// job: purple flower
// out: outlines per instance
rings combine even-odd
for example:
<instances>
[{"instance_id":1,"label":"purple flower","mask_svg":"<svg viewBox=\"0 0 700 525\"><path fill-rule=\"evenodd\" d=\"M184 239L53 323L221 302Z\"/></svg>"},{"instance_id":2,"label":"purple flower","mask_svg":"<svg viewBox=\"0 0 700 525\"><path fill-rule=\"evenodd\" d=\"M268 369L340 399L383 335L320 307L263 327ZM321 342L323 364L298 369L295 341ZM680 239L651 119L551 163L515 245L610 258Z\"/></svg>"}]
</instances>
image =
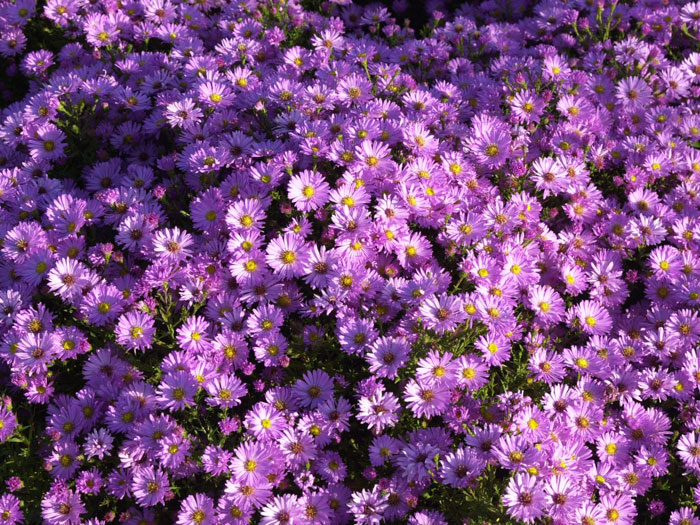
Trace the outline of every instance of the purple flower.
<instances>
[{"instance_id":1,"label":"purple flower","mask_svg":"<svg viewBox=\"0 0 700 525\"><path fill-rule=\"evenodd\" d=\"M3 494L0 498L0 519L4 525L12 525L24 522L24 514L20 507L21 502L17 497L11 494Z\"/></svg>"},{"instance_id":2,"label":"purple flower","mask_svg":"<svg viewBox=\"0 0 700 525\"><path fill-rule=\"evenodd\" d=\"M188 496L182 503L178 514L177 525L190 525L194 524L211 525L215 522L214 502L204 494L198 493L197 494Z\"/></svg>"},{"instance_id":3,"label":"purple flower","mask_svg":"<svg viewBox=\"0 0 700 525\"><path fill-rule=\"evenodd\" d=\"M503 497L503 503L506 507L509 514L515 519L520 520L526 523L531 523L544 515L545 495L537 481L537 478L528 474L518 473L511 480Z\"/></svg>"},{"instance_id":4,"label":"purple flower","mask_svg":"<svg viewBox=\"0 0 700 525\"><path fill-rule=\"evenodd\" d=\"M42 516L46 522L55 525L78 525L82 521L80 517L87 511L81 500L80 495L70 490L49 491L42 501L41 505L42 509Z\"/></svg>"},{"instance_id":5,"label":"purple flower","mask_svg":"<svg viewBox=\"0 0 700 525\"><path fill-rule=\"evenodd\" d=\"M308 256L308 252L305 242L294 235L290 234L285 234L284 236L273 239L269 244L266 250L266 262L281 278L296 277L303 275Z\"/></svg>"},{"instance_id":6,"label":"purple flower","mask_svg":"<svg viewBox=\"0 0 700 525\"><path fill-rule=\"evenodd\" d=\"M197 392L198 386L196 381L188 371L179 370L165 376L162 380L157 392L158 394L158 401L161 407L172 412L181 410L193 403L195 393Z\"/></svg>"},{"instance_id":7,"label":"purple flower","mask_svg":"<svg viewBox=\"0 0 700 525\"><path fill-rule=\"evenodd\" d=\"M121 315L117 324L116 331L117 341L128 349L140 350L144 351L151 347L155 330L153 318L145 313L138 311L133 311Z\"/></svg>"},{"instance_id":8,"label":"purple flower","mask_svg":"<svg viewBox=\"0 0 700 525\"><path fill-rule=\"evenodd\" d=\"M166 495L170 488L168 477L162 470L147 466L137 470L131 482L130 489L136 499L138 504L147 507L156 505L165 501Z\"/></svg>"},{"instance_id":9,"label":"purple flower","mask_svg":"<svg viewBox=\"0 0 700 525\"><path fill-rule=\"evenodd\" d=\"M290 199L300 211L306 212L315 210L324 205L329 200L330 187L321 174L307 170L293 176L290 180L288 186L288 194Z\"/></svg>"}]
</instances>

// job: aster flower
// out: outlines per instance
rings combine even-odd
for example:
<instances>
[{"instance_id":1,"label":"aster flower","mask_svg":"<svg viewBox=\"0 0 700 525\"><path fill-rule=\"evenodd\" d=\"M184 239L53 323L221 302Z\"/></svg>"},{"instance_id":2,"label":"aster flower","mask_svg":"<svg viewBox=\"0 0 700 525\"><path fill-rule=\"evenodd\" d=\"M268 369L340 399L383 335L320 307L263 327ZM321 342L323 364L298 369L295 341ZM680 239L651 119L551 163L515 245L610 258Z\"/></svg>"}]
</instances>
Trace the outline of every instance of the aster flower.
<instances>
[{"instance_id":1,"label":"aster flower","mask_svg":"<svg viewBox=\"0 0 700 525\"><path fill-rule=\"evenodd\" d=\"M576 306L576 316L583 331L589 334L596 335L606 335L612 326L612 320L607 310L599 303L592 301L583 301Z\"/></svg>"},{"instance_id":2,"label":"aster flower","mask_svg":"<svg viewBox=\"0 0 700 525\"><path fill-rule=\"evenodd\" d=\"M184 99L173 102L167 105L165 115L171 126L179 126L185 128L198 124L203 114L192 99L188 98L184 98Z\"/></svg>"},{"instance_id":3,"label":"aster flower","mask_svg":"<svg viewBox=\"0 0 700 525\"><path fill-rule=\"evenodd\" d=\"M101 428L93 430L89 433L84 443L83 448L85 455L88 459L95 457L101 459L111 451L113 444L113 437L105 428Z\"/></svg>"},{"instance_id":4,"label":"aster flower","mask_svg":"<svg viewBox=\"0 0 700 525\"><path fill-rule=\"evenodd\" d=\"M207 348L209 344L209 338L208 333L209 323L203 317L197 316L191 316L177 331L177 342L185 351L192 352L200 352Z\"/></svg>"},{"instance_id":5,"label":"aster flower","mask_svg":"<svg viewBox=\"0 0 700 525\"><path fill-rule=\"evenodd\" d=\"M190 454L189 451L190 445L189 441L182 436L174 433L164 437L159 441L160 449L157 454L160 464L167 469L173 470L181 466Z\"/></svg>"},{"instance_id":6,"label":"aster flower","mask_svg":"<svg viewBox=\"0 0 700 525\"><path fill-rule=\"evenodd\" d=\"M177 519L177 525L213 525L216 521L214 507L214 503L211 498L198 492L197 494L188 496L181 504Z\"/></svg>"},{"instance_id":7,"label":"aster flower","mask_svg":"<svg viewBox=\"0 0 700 525\"><path fill-rule=\"evenodd\" d=\"M308 258L308 252L304 241L297 236L290 234L286 234L272 240L269 244L266 251L266 262L281 278L296 277L303 275L305 266Z\"/></svg>"},{"instance_id":8,"label":"aster flower","mask_svg":"<svg viewBox=\"0 0 700 525\"><path fill-rule=\"evenodd\" d=\"M404 398L408 407L416 417L432 417L440 414L447 408L447 404L449 400L449 391L443 386L438 384L430 385L424 385L412 379L407 383L404 393Z\"/></svg>"},{"instance_id":9,"label":"aster flower","mask_svg":"<svg viewBox=\"0 0 700 525\"><path fill-rule=\"evenodd\" d=\"M246 429L255 437L261 441L275 440L280 436L282 431L285 427L285 420L281 412L274 407L266 403L258 403L246 414L245 421Z\"/></svg>"},{"instance_id":10,"label":"aster flower","mask_svg":"<svg viewBox=\"0 0 700 525\"><path fill-rule=\"evenodd\" d=\"M124 346L129 349L139 350L144 351L152 346L155 330L153 318L145 313L138 311L133 311L121 315L117 324L116 331L117 341Z\"/></svg>"},{"instance_id":11,"label":"aster flower","mask_svg":"<svg viewBox=\"0 0 700 525\"><path fill-rule=\"evenodd\" d=\"M426 327L434 330L439 333L443 333L454 328L466 320L466 314L461 307L459 299L455 296L451 296L443 295L439 297L433 295L426 298L421 302L420 311L422 315L422 320Z\"/></svg>"},{"instance_id":12,"label":"aster flower","mask_svg":"<svg viewBox=\"0 0 700 525\"><path fill-rule=\"evenodd\" d=\"M286 495L273 497L271 501L262 508L261 513L261 525L280 525L291 524L299 520L302 515L302 510L301 505L297 497L293 495L288 494Z\"/></svg>"},{"instance_id":13,"label":"aster flower","mask_svg":"<svg viewBox=\"0 0 700 525\"><path fill-rule=\"evenodd\" d=\"M194 396L198 388L196 381L188 371L180 370L167 375L161 380L161 384L158 388L158 401L161 407L170 411L174 411L181 410L193 402Z\"/></svg>"},{"instance_id":14,"label":"aster flower","mask_svg":"<svg viewBox=\"0 0 700 525\"><path fill-rule=\"evenodd\" d=\"M76 525L82 521L80 517L87 511L81 500L80 495L70 490L51 491L42 499L41 506L42 510L41 515L48 523L59 525Z\"/></svg>"},{"instance_id":15,"label":"aster flower","mask_svg":"<svg viewBox=\"0 0 700 525\"><path fill-rule=\"evenodd\" d=\"M33 158L52 161L56 160L64 156L65 142L65 136L62 131L57 128L52 124L46 124L37 130L29 142L30 151Z\"/></svg>"},{"instance_id":16,"label":"aster flower","mask_svg":"<svg viewBox=\"0 0 700 525\"><path fill-rule=\"evenodd\" d=\"M322 430L316 425L310 425L317 430L313 435L309 432L303 432L302 429L297 430L287 429L283 431L278 441L279 446L282 451L287 466L292 469L296 469L313 460L318 454L316 442L321 436Z\"/></svg>"},{"instance_id":17,"label":"aster flower","mask_svg":"<svg viewBox=\"0 0 700 525\"><path fill-rule=\"evenodd\" d=\"M351 512L355 517L356 523L379 523L382 519L382 515L387 507L387 503L386 498L377 490L369 491L365 489L360 492L354 492L352 495L352 500L349 506Z\"/></svg>"},{"instance_id":18,"label":"aster flower","mask_svg":"<svg viewBox=\"0 0 700 525\"><path fill-rule=\"evenodd\" d=\"M565 311L563 301L557 292L548 286L535 285L529 288L528 299L532 309L535 311L536 319L546 326L557 323L563 319Z\"/></svg>"},{"instance_id":19,"label":"aster flower","mask_svg":"<svg viewBox=\"0 0 700 525\"><path fill-rule=\"evenodd\" d=\"M580 493L577 486L570 476L563 475L548 478L544 485L545 505L548 507L550 516L566 519L571 513L577 509L584 499Z\"/></svg>"},{"instance_id":20,"label":"aster flower","mask_svg":"<svg viewBox=\"0 0 700 525\"><path fill-rule=\"evenodd\" d=\"M3 494L0 498L0 518L5 525L12 525L24 522L24 514L20 507L20 500L15 496L11 494Z\"/></svg>"},{"instance_id":21,"label":"aster flower","mask_svg":"<svg viewBox=\"0 0 700 525\"><path fill-rule=\"evenodd\" d=\"M456 488L466 488L473 485L485 467L485 463L471 448L460 447L454 452L450 452L441 463L441 468L440 473L446 484Z\"/></svg>"},{"instance_id":22,"label":"aster flower","mask_svg":"<svg viewBox=\"0 0 700 525\"><path fill-rule=\"evenodd\" d=\"M169 480L166 474L161 469L145 466L138 469L135 473L130 488L138 504L147 507L156 505L164 502L166 495L170 488Z\"/></svg>"},{"instance_id":23,"label":"aster flower","mask_svg":"<svg viewBox=\"0 0 700 525\"><path fill-rule=\"evenodd\" d=\"M88 277L87 269L79 261L69 258L62 258L57 261L55 265L48 273L48 285L50 289L64 298L73 298L80 294L82 289Z\"/></svg>"},{"instance_id":24,"label":"aster flower","mask_svg":"<svg viewBox=\"0 0 700 525\"><path fill-rule=\"evenodd\" d=\"M206 81L198 86L198 92L199 100L204 104L211 107L219 107L221 108L229 106L233 101L233 94L231 89L226 85L217 81Z\"/></svg>"},{"instance_id":25,"label":"aster flower","mask_svg":"<svg viewBox=\"0 0 700 525\"><path fill-rule=\"evenodd\" d=\"M370 367L370 371L380 377L395 378L400 368L403 367L408 359L410 349L408 343L398 339L386 337L379 337L371 346L367 357Z\"/></svg>"},{"instance_id":26,"label":"aster flower","mask_svg":"<svg viewBox=\"0 0 700 525\"><path fill-rule=\"evenodd\" d=\"M478 164L483 165L489 168L497 168L503 165L510 154L510 137L504 125L498 120L486 115L480 115L474 118L472 126L472 134L465 145L466 151L470 153Z\"/></svg>"},{"instance_id":27,"label":"aster flower","mask_svg":"<svg viewBox=\"0 0 700 525\"><path fill-rule=\"evenodd\" d=\"M154 252L168 261L177 262L191 255L191 251L189 248L194 242L192 236L188 233L180 230L176 227L171 229L167 228L156 232L153 239Z\"/></svg>"},{"instance_id":28,"label":"aster flower","mask_svg":"<svg viewBox=\"0 0 700 525\"><path fill-rule=\"evenodd\" d=\"M641 77L628 77L621 80L616 86L615 93L617 101L625 108L632 109L642 108L647 106L651 100L652 92L646 82Z\"/></svg>"},{"instance_id":29,"label":"aster flower","mask_svg":"<svg viewBox=\"0 0 700 525\"><path fill-rule=\"evenodd\" d=\"M99 284L89 292L83 299L80 306L81 311L88 321L99 326L104 326L113 322L119 315L123 309L122 293L116 287L112 285Z\"/></svg>"},{"instance_id":30,"label":"aster flower","mask_svg":"<svg viewBox=\"0 0 700 525\"><path fill-rule=\"evenodd\" d=\"M12 434L17 425L17 421L15 415L7 407L3 406L0 409L0 443L6 441Z\"/></svg>"},{"instance_id":31,"label":"aster flower","mask_svg":"<svg viewBox=\"0 0 700 525\"><path fill-rule=\"evenodd\" d=\"M400 405L395 395L390 392L386 392L379 390L369 397L361 397L358 404L357 418L371 430L376 434L381 433L385 428L393 426L398 420L400 413Z\"/></svg>"},{"instance_id":32,"label":"aster flower","mask_svg":"<svg viewBox=\"0 0 700 525\"><path fill-rule=\"evenodd\" d=\"M55 351L51 335L45 331L38 334L27 334L18 344L15 356L19 365L31 373L46 373L49 364L55 356Z\"/></svg>"},{"instance_id":33,"label":"aster flower","mask_svg":"<svg viewBox=\"0 0 700 525\"><path fill-rule=\"evenodd\" d=\"M540 484L538 483L537 478L528 474L517 473L510 481L506 491L503 497L503 503L506 507L509 515L516 519L527 523L531 523L544 515L545 495Z\"/></svg>"},{"instance_id":34,"label":"aster flower","mask_svg":"<svg viewBox=\"0 0 700 525\"><path fill-rule=\"evenodd\" d=\"M221 375L207 384L205 388L211 397L207 399L207 403L214 406L221 406L226 408L238 405L242 397L247 393L247 389L239 379L232 375Z\"/></svg>"},{"instance_id":35,"label":"aster flower","mask_svg":"<svg viewBox=\"0 0 700 525\"><path fill-rule=\"evenodd\" d=\"M298 402L303 406L309 406L312 410L324 402L331 398L333 394L333 381L324 370L313 370L305 373L302 378L295 383L292 391Z\"/></svg>"},{"instance_id":36,"label":"aster flower","mask_svg":"<svg viewBox=\"0 0 700 525\"><path fill-rule=\"evenodd\" d=\"M306 212L315 210L322 206L328 201L330 192L330 187L322 175L317 172L307 170L291 177L288 186L288 194L290 199L300 211Z\"/></svg>"},{"instance_id":37,"label":"aster flower","mask_svg":"<svg viewBox=\"0 0 700 525\"><path fill-rule=\"evenodd\" d=\"M599 505L604 514L604 519L603 523L608 524L622 525L633 524L636 516L636 510L632 499L629 495L621 494L616 495L611 493L602 495Z\"/></svg>"}]
</instances>

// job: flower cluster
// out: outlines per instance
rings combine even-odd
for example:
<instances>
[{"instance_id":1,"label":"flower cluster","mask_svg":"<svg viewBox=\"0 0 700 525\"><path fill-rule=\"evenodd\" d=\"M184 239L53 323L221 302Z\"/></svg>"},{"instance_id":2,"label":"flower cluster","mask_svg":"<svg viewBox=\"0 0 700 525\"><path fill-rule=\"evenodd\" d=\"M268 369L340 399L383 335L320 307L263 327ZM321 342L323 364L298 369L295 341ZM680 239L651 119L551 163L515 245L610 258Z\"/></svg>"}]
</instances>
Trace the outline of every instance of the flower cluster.
<instances>
[{"instance_id":1,"label":"flower cluster","mask_svg":"<svg viewBox=\"0 0 700 525\"><path fill-rule=\"evenodd\" d=\"M180 525L301 524L405 522L418 525L504 519L555 524L624 525L649 515L673 524L700 524L691 506L700 503L700 170L700 2L486 1L447 13L438 1L426 4L431 19L420 32L401 22L407 2L363 7L337 0L306 8L294 0L126 0L0 0L0 41L3 97L12 102L0 111L0 354L3 376L0 428L7 490L0 498L0 524L176 523Z\"/></svg>"}]
</instances>

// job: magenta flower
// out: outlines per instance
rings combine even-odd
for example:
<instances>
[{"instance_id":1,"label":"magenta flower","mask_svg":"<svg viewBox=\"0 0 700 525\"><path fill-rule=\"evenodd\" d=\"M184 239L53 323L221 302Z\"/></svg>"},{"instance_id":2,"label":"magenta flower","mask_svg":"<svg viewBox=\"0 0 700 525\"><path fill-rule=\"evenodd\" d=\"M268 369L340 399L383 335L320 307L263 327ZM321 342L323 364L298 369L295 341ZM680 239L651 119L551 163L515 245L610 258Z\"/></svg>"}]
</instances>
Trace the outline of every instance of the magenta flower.
<instances>
[{"instance_id":1,"label":"magenta flower","mask_svg":"<svg viewBox=\"0 0 700 525\"><path fill-rule=\"evenodd\" d=\"M544 515L545 495L540 484L537 482L537 478L528 474L517 473L510 481L506 491L503 497L503 503L506 507L509 514L515 519L520 520L526 523L531 523L540 518Z\"/></svg>"},{"instance_id":2,"label":"magenta flower","mask_svg":"<svg viewBox=\"0 0 700 525\"><path fill-rule=\"evenodd\" d=\"M168 477L162 470L147 466L137 470L131 483L130 489L139 505L147 507L156 505L164 502L167 493L170 489Z\"/></svg>"},{"instance_id":3,"label":"magenta flower","mask_svg":"<svg viewBox=\"0 0 700 525\"><path fill-rule=\"evenodd\" d=\"M144 351L151 347L155 331L154 322L152 317L142 312L134 311L121 315L117 324L116 331L117 341L124 346L129 349L139 350Z\"/></svg>"}]
</instances>

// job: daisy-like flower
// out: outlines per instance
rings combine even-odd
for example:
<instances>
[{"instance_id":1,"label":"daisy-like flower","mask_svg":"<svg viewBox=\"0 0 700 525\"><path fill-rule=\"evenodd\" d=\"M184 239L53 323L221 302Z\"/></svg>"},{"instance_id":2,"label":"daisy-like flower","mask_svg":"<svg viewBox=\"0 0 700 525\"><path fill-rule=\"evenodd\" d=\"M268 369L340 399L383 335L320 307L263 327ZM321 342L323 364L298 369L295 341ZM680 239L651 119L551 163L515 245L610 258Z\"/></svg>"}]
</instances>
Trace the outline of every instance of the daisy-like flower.
<instances>
[{"instance_id":1,"label":"daisy-like flower","mask_svg":"<svg viewBox=\"0 0 700 525\"><path fill-rule=\"evenodd\" d=\"M566 475L551 476L544 484L545 504L549 510L549 514L556 518L565 519L574 511L575 511L584 500L584 498L580 492L577 485L572 478Z\"/></svg>"},{"instance_id":2,"label":"daisy-like flower","mask_svg":"<svg viewBox=\"0 0 700 525\"><path fill-rule=\"evenodd\" d=\"M286 494L281 496L275 496L262 508L261 513L260 525L291 525L298 522L303 515L301 504L296 496L291 494Z\"/></svg>"},{"instance_id":3,"label":"daisy-like flower","mask_svg":"<svg viewBox=\"0 0 700 525\"><path fill-rule=\"evenodd\" d=\"M89 459L96 457L100 460L111 451L114 439L112 435L105 428L99 428L90 432L87 436L83 448L86 458Z\"/></svg>"},{"instance_id":4,"label":"daisy-like flower","mask_svg":"<svg viewBox=\"0 0 700 525\"><path fill-rule=\"evenodd\" d=\"M64 156L65 142L65 137L64 133L52 124L46 124L38 129L29 141L30 152L33 158L52 161L60 158Z\"/></svg>"},{"instance_id":5,"label":"daisy-like flower","mask_svg":"<svg viewBox=\"0 0 700 525\"><path fill-rule=\"evenodd\" d=\"M364 489L359 492L352 493L352 500L349 504L350 512L355 516L355 523L379 524L383 519L383 514L388 506L387 497L382 494L377 486L371 491Z\"/></svg>"},{"instance_id":6,"label":"daisy-like flower","mask_svg":"<svg viewBox=\"0 0 700 525\"><path fill-rule=\"evenodd\" d=\"M82 263L72 258L64 257L57 261L55 266L49 271L47 280L49 288L63 298L68 299L76 297L80 294L85 283L88 277L88 270Z\"/></svg>"},{"instance_id":7,"label":"daisy-like flower","mask_svg":"<svg viewBox=\"0 0 700 525\"><path fill-rule=\"evenodd\" d=\"M242 232L250 230L259 230L263 224L266 214L261 202L256 199L249 198L237 201L227 210L226 218L226 222L232 232Z\"/></svg>"},{"instance_id":8,"label":"daisy-like flower","mask_svg":"<svg viewBox=\"0 0 700 525\"><path fill-rule=\"evenodd\" d=\"M546 327L559 322L563 319L565 312L565 306L563 301L557 292L549 286L535 285L529 288L528 299L530 306L535 312L536 319Z\"/></svg>"},{"instance_id":9,"label":"daisy-like flower","mask_svg":"<svg viewBox=\"0 0 700 525\"><path fill-rule=\"evenodd\" d=\"M358 404L357 418L376 434L380 434L385 429L394 425L398 420L400 413L400 405L398 400L394 394L379 390L369 397L361 397Z\"/></svg>"},{"instance_id":10,"label":"daisy-like flower","mask_svg":"<svg viewBox=\"0 0 700 525\"><path fill-rule=\"evenodd\" d=\"M418 266L432 255L432 248L430 242L424 236L417 232L412 232L396 243L395 248L398 261L405 268L410 268Z\"/></svg>"},{"instance_id":11,"label":"daisy-like flower","mask_svg":"<svg viewBox=\"0 0 700 525\"><path fill-rule=\"evenodd\" d=\"M622 79L617 85L615 89L615 96L618 102L625 108L631 110L647 107L652 97L652 91L645 81L639 77L634 76Z\"/></svg>"},{"instance_id":12,"label":"daisy-like flower","mask_svg":"<svg viewBox=\"0 0 700 525\"><path fill-rule=\"evenodd\" d=\"M319 369L306 372L294 385L292 391L295 397L302 406L307 406L313 409L325 402L333 396L333 381L327 373Z\"/></svg>"},{"instance_id":13,"label":"daisy-like flower","mask_svg":"<svg viewBox=\"0 0 700 525\"><path fill-rule=\"evenodd\" d=\"M198 108L193 100L189 98L184 98L184 99L173 102L166 106L165 116L171 126L177 126L185 128L188 128L199 123L200 120L203 115L202 111Z\"/></svg>"},{"instance_id":14,"label":"daisy-like flower","mask_svg":"<svg viewBox=\"0 0 700 525\"><path fill-rule=\"evenodd\" d=\"M117 324L116 331L117 341L128 349L139 350L144 351L152 345L155 332L154 319L146 313L139 311L132 311L121 315Z\"/></svg>"},{"instance_id":15,"label":"daisy-like flower","mask_svg":"<svg viewBox=\"0 0 700 525\"><path fill-rule=\"evenodd\" d=\"M177 519L177 525L214 525L217 521L213 500L204 494L198 493L189 496L182 501Z\"/></svg>"},{"instance_id":16,"label":"daisy-like flower","mask_svg":"<svg viewBox=\"0 0 700 525\"><path fill-rule=\"evenodd\" d=\"M464 387L470 391L476 390L488 382L488 368L481 358L473 354L462 354L457 360L457 380L459 385Z\"/></svg>"},{"instance_id":17,"label":"daisy-like flower","mask_svg":"<svg viewBox=\"0 0 700 525\"><path fill-rule=\"evenodd\" d=\"M607 309L599 303L595 301L586 300L578 304L575 308L575 312L581 328L585 333L592 335L604 335L608 333L612 327L612 319Z\"/></svg>"},{"instance_id":18,"label":"daisy-like flower","mask_svg":"<svg viewBox=\"0 0 700 525\"><path fill-rule=\"evenodd\" d=\"M636 516L636 508L632 497L623 493L616 493L613 492L602 494L599 505L602 510L604 515L603 525L629 525L633 524Z\"/></svg>"},{"instance_id":19,"label":"daisy-like flower","mask_svg":"<svg viewBox=\"0 0 700 525\"><path fill-rule=\"evenodd\" d=\"M434 154L438 146L438 141L431 134L423 123L419 122L412 122L402 130L404 139L404 144L413 151L416 155L427 156Z\"/></svg>"},{"instance_id":20,"label":"daisy-like flower","mask_svg":"<svg viewBox=\"0 0 700 525\"><path fill-rule=\"evenodd\" d=\"M408 359L410 351L410 346L405 340L382 336L373 342L367 355L367 360L370 366L369 368L371 372L379 377L396 378L399 369L404 366Z\"/></svg>"},{"instance_id":21,"label":"daisy-like flower","mask_svg":"<svg viewBox=\"0 0 700 525\"><path fill-rule=\"evenodd\" d=\"M271 240L266 250L266 262L281 278L300 277L305 273L305 269L308 259L308 250L306 244L303 239L296 235L289 233Z\"/></svg>"},{"instance_id":22,"label":"daisy-like flower","mask_svg":"<svg viewBox=\"0 0 700 525\"><path fill-rule=\"evenodd\" d=\"M46 372L49 363L53 360L56 355L51 334L47 332L43 332L36 334L32 333L25 335L17 346L15 356L18 364L31 373L39 373Z\"/></svg>"},{"instance_id":23,"label":"daisy-like flower","mask_svg":"<svg viewBox=\"0 0 700 525\"><path fill-rule=\"evenodd\" d=\"M546 197L552 194L557 194L564 190L568 185L566 177L566 172L561 164L557 159L549 157L537 158L532 164L533 178L536 188L543 191L543 196Z\"/></svg>"},{"instance_id":24,"label":"daisy-like flower","mask_svg":"<svg viewBox=\"0 0 700 525\"><path fill-rule=\"evenodd\" d=\"M510 135L506 126L496 118L484 114L474 117L471 136L465 141L465 148L472 156L477 163L491 169L497 168L503 165L510 155Z\"/></svg>"},{"instance_id":25,"label":"daisy-like flower","mask_svg":"<svg viewBox=\"0 0 700 525\"><path fill-rule=\"evenodd\" d=\"M535 476L518 472L509 482L506 492L503 497L503 503L509 514L513 518L530 524L544 515L545 499L543 488Z\"/></svg>"},{"instance_id":26,"label":"daisy-like flower","mask_svg":"<svg viewBox=\"0 0 700 525\"><path fill-rule=\"evenodd\" d=\"M307 212L315 210L327 203L330 195L330 187L321 174L314 171L306 170L296 175L292 176L288 185L288 194L290 199L300 211Z\"/></svg>"},{"instance_id":27,"label":"daisy-like flower","mask_svg":"<svg viewBox=\"0 0 700 525\"><path fill-rule=\"evenodd\" d=\"M286 422L282 413L273 406L269 404L260 402L256 404L246 415L245 420L246 429L257 439L264 442L277 439L281 434L285 427Z\"/></svg>"},{"instance_id":28,"label":"daisy-like flower","mask_svg":"<svg viewBox=\"0 0 700 525\"><path fill-rule=\"evenodd\" d=\"M220 375L207 384L205 388L211 397L207 398L207 403L214 406L220 406L226 408L235 406L239 404L241 399L248 392L242 381L233 375Z\"/></svg>"},{"instance_id":29,"label":"daisy-like flower","mask_svg":"<svg viewBox=\"0 0 700 525\"><path fill-rule=\"evenodd\" d=\"M68 489L63 490L49 491L42 501L41 506L42 510L41 514L46 523L61 525L76 525L82 521L81 516L86 513L86 508L81 499L80 494Z\"/></svg>"},{"instance_id":30,"label":"daisy-like flower","mask_svg":"<svg viewBox=\"0 0 700 525\"><path fill-rule=\"evenodd\" d=\"M404 400L409 408L416 417L425 417L429 418L441 414L446 410L449 399L449 390L441 384L425 385L411 378L406 386L404 392Z\"/></svg>"},{"instance_id":31,"label":"daisy-like flower","mask_svg":"<svg viewBox=\"0 0 700 525\"><path fill-rule=\"evenodd\" d=\"M204 82L198 86L198 91L199 99L205 106L224 108L230 105L234 99L234 95L231 89L226 85L220 82L211 80Z\"/></svg>"},{"instance_id":32,"label":"daisy-like flower","mask_svg":"<svg viewBox=\"0 0 700 525\"><path fill-rule=\"evenodd\" d=\"M431 350L426 357L419 360L416 369L416 379L427 384L438 383L442 383L448 386L453 385L456 380L457 372L457 364L453 359L452 353L448 352L441 354L435 350Z\"/></svg>"},{"instance_id":33,"label":"daisy-like flower","mask_svg":"<svg viewBox=\"0 0 700 525\"><path fill-rule=\"evenodd\" d=\"M113 285L100 284L94 288L84 297L80 307L81 312L87 317L88 321L99 326L104 326L109 324L117 318L123 309L123 304L122 293Z\"/></svg>"},{"instance_id":34,"label":"daisy-like flower","mask_svg":"<svg viewBox=\"0 0 700 525\"><path fill-rule=\"evenodd\" d=\"M380 142L369 140L364 140L355 148L355 154L358 161L358 168L364 171L376 174L384 173L390 165L389 159L390 155L390 148L385 144Z\"/></svg>"},{"instance_id":35,"label":"daisy-like flower","mask_svg":"<svg viewBox=\"0 0 700 525\"><path fill-rule=\"evenodd\" d=\"M177 331L177 342L185 351L200 352L208 348L210 344L208 329L210 323L200 316L190 316L187 320Z\"/></svg>"},{"instance_id":36,"label":"daisy-like flower","mask_svg":"<svg viewBox=\"0 0 700 525\"><path fill-rule=\"evenodd\" d=\"M189 248L193 245L194 241L190 234L175 227L157 231L154 236L153 243L155 253L167 261L174 262L178 262L190 256L192 252Z\"/></svg>"},{"instance_id":37,"label":"daisy-like flower","mask_svg":"<svg viewBox=\"0 0 700 525\"><path fill-rule=\"evenodd\" d=\"M18 523L24 523L24 514L20 507L20 500L12 494L3 494L0 498L0 522L4 525L14 525Z\"/></svg>"},{"instance_id":38,"label":"daisy-like flower","mask_svg":"<svg viewBox=\"0 0 700 525\"><path fill-rule=\"evenodd\" d=\"M178 370L163 377L160 385L157 391L159 405L164 409L171 411L176 411L184 409L187 405L192 404L195 395L198 389L198 385L195 379L189 371Z\"/></svg>"},{"instance_id":39,"label":"daisy-like flower","mask_svg":"<svg viewBox=\"0 0 700 525\"><path fill-rule=\"evenodd\" d=\"M294 469L302 466L309 461L315 459L317 452L316 445L314 441L314 437L308 433L298 429L288 429L283 431L278 441L279 446L284 456L285 462L289 468Z\"/></svg>"},{"instance_id":40,"label":"daisy-like flower","mask_svg":"<svg viewBox=\"0 0 700 525\"><path fill-rule=\"evenodd\" d=\"M683 262L678 249L672 246L665 245L655 248L649 256L649 264L653 273L658 279L667 280L673 280L678 278L683 268Z\"/></svg>"},{"instance_id":41,"label":"daisy-like flower","mask_svg":"<svg viewBox=\"0 0 700 525\"><path fill-rule=\"evenodd\" d=\"M530 90L524 90L517 93L510 102L513 113L518 119L522 123L528 124L532 122L537 122L541 116L545 105L543 100L534 92Z\"/></svg>"},{"instance_id":42,"label":"daisy-like flower","mask_svg":"<svg viewBox=\"0 0 700 525\"><path fill-rule=\"evenodd\" d=\"M420 311L423 323L427 328L432 329L439 333L443 333L453 329L465 321L467 316L466 312L462 309L460 300L457 296L443 295L439 297L433 294L421 302Z\"/></svg>"},{"instance_id":43,"label":"daisy-like flower","mask_svg":"<svg viewBox=\"0 0 700 525\"><path fill-rule=\"evenodd\" d=\"M368 101L372 95L372 84L366 79L364 75L353 73L342 78L338 84L336 93L339 101L348 104L360 105Z\"/></svg>"},{"instance_id":44,"label":"daisy-like flower","mask_svg":"<svg viewBox=\"0 0 700 525\"><path fill-rule=\"evenodd\" d=\"M447 485L457 488L466 488L472 486L487 464L470 447L460 447L455 451L448 454L441 463L441 475Z\"/></svg>"},{"instance_id":45,"label":"daisy-like flower","mask_svg":"<svg viewBox=\"0 0 700 525\"><path fill-rule=\"evenodd\" d=\"M137 469L132 479L130 488L132 493L138 504L145 507L154 506L164 502L166 495L170 489L170 485L168 477L166 473L160 469L149 466L145 466Z\"/></svg>"},{"instance_id":46,"label":"daisy-like flower","mask_svg":"<svg viewBox=\"0 0 700 525\"><path fill-rule=\"evenodd\" d=\"M159 443L160 449L157 455L161 465L166 468L172 470L178 468L186 459L189 455L190 442L180 434L173 433L162 438Z\"/></svg>"},{"instance_id":47,"label":"daisy-like flower","mask_svg":"<svg viewBox=\"0 0 700 525\"><path fill-rule=\"evenodd\" d=\"M481 351L484 361L491 366L499 366L510 358L510 342L502 334L490 333L484 336L480 336L475 343L476 348Z\"/></svg>"},{"instance_id":48,"label":"daisy-like flower","mask_svg":"<svg viewBox=\"0 0 700 525\"><path fill-rule=\"evenodd\" d=\"M543 63L543 75L545 79L555 82L559 82L568 76L571 72L571 70L564 58L556 54L545 56Z\"/></svg>"}]
</instances>

